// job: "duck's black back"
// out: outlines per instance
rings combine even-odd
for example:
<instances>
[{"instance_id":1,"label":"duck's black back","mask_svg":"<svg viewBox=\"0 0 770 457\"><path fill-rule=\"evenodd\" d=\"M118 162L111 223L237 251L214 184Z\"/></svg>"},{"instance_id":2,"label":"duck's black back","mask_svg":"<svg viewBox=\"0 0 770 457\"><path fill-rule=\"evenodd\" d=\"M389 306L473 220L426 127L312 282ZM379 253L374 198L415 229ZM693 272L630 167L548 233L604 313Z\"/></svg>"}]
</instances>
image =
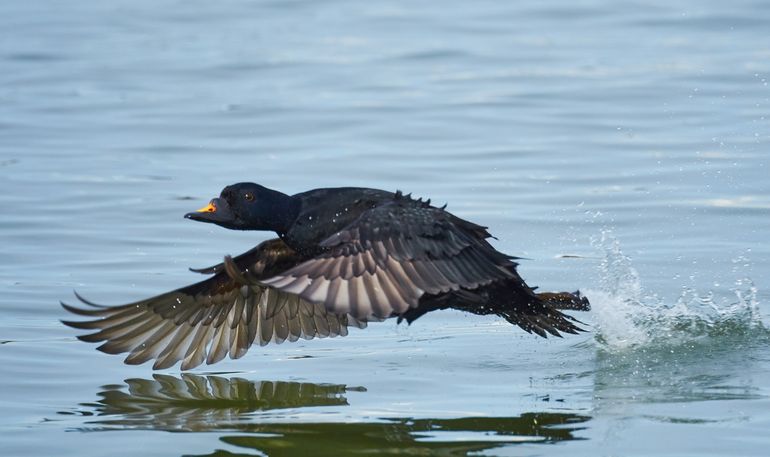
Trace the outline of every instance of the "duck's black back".
<instances>
[{"instance_id":1,"label":"duck's black back","mask_svg":"<svg viewBox=\"0 0 770 457\"><path fill-rule=\"evenodd\" d=\"M284 241L295 250L305 255L313 255L320 251L318 244L325 239L346 227L357 219L366 211L393 200L394 193L376 189L349 187L315 189L292 196L299 201L301 206L297 218L283 237Z\"/></svg>"}]
</instances>

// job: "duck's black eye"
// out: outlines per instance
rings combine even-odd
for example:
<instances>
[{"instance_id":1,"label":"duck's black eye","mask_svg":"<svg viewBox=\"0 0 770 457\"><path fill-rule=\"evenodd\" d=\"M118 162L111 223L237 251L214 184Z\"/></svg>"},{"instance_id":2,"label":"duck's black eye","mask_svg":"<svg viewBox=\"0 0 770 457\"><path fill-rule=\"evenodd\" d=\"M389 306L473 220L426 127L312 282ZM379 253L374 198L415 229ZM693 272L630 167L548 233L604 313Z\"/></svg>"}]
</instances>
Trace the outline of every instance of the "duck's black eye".
<instances>
[{"instance_id":1,"label":"duck's black eye","mask_svg":"<svg viewBox=\"0 0 770 457\"><path fill-rule=\"evenodd\" d=\"M244 194L244 199L249 202L253 201L254 200L254 196L252 193L248 192Z\"/></svg>"}]
</instances>

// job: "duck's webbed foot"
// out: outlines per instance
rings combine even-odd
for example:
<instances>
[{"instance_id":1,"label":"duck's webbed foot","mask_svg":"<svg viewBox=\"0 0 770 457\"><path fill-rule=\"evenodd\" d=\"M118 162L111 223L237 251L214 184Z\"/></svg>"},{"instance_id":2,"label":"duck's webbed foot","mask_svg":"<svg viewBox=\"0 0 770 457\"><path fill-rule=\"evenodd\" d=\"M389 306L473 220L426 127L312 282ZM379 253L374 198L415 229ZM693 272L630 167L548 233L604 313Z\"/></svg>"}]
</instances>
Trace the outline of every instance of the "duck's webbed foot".
<instances>
[{"instance_id":1,"label":"duck's webbed foot","mask_svg":"<svg viewBox=\"0 0 770 457\"><path fill-rule=\"evenodd\" d=\"M576 291L572 293L566 292L552 292L536 293L537 297L555 309L565 310L590 311L590 305L589 301L586 297L581 295L580 291Z\"/></svg>"}]
</instances>

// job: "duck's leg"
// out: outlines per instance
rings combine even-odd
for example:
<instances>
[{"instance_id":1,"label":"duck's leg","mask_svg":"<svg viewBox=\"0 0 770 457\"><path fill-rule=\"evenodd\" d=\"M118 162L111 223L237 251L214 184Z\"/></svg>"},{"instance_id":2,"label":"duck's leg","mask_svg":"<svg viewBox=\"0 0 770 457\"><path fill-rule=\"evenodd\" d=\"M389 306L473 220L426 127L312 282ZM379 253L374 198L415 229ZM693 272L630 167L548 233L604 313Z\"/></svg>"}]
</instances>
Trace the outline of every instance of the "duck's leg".
<instances>
[{"instance_id":1,"label":"duck's leg","mask_svg":"<svg viewBox=\"0 0 770 457\"><path fill-rule=\"evenodd\" d=\"M552 292L536 293L537 297L556 309L567 310L590 311L590 304L587 298L581 295L579 291L575 291L574 293L564 292Z\"/></svg>"}]
</instances>

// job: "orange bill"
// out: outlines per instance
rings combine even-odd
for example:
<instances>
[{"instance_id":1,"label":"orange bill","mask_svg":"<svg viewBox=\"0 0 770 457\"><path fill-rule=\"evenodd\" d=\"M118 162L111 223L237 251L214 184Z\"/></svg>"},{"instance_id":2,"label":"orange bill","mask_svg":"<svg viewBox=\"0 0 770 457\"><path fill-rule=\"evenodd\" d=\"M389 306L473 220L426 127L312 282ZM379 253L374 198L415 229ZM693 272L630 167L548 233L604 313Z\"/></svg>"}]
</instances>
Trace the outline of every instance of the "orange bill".
<instances>
[{"instance_id":1,"label":"orange bill","mask_svg":"<svg viewBox=\"0 0 770 457\"><path fill-rule=\"evenodd\" d=\"M206 206L195 211L198 212L216 212L217 209L216 206L212 203L211 202Z\"/></svg>"}]
</instances>

